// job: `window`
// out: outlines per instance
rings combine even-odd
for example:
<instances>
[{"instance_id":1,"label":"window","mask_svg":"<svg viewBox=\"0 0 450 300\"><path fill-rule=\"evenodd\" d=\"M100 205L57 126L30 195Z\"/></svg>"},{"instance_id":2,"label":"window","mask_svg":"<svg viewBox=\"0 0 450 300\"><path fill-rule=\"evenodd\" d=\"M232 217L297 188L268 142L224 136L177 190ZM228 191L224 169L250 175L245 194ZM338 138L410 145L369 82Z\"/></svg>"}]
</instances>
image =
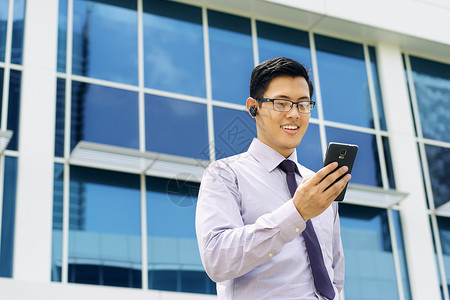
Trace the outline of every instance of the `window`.
<instances>
[{"instance_id":1,"label":"window","mask_svg":"<svg viewBox=\"0 0 450 300\"><path fill-rule=\"evenodd\" d=\"M315 35L315 42L317 53L318 69L319 73L324 115L325 120L372 128L374 127L372 111L363 49L362 45L319 35Z\"/></svg>"},{"instance_id":2,"label":"window","mask_svg":"<svg viewBox=\"0 0 450 300\"><path fill-rule=\"evenodd\" d=\"M206 87L203 42L203 34L201 8L168 1L154 1L148 0L143 2L144 15L143 19L144 27L144 75L146 87L206 98Z\"/></svg>"},{"instance_id":3,"label":"window","mask_svg":"<svg viewBox=\"0 0 450 300\"><path fill-rule=\"evenodd\" d=\"M250 19L215 11L209 10L208 15L211 67L212 95L213 99L238 104L244 105L249 93L248 91L249 77L254 66L253 58Z\"/></svg>"},{"instance_id":4,"label":"window","mask_svg":"<svg viewBox=\"0 0 450 300\"><path fill-rule=\"evenodd\" d=\"M346 265L345 290L345 297L349 299L398 299L398 290L395 273L393 252L388 218L386 210L374 208L351 205L342 203L339 207L342 240L345 254Z\"/></svg>"},{"instance_id":5,"label":"window","mask_svg":"<svg viewBox=\"0 0 450 300\"><path fill-rule=\"evenodd\" d=\"M134 85L138 85L137 17L137 1L115 0L89 1L80 0L74 1L73 12L74 10L73 23L73 51L72 70L73 74L101 79Z\"/></svg>"},{"instance_id":6,"label":"window","mask_svg":"<svg viewBox=\"0 0 450 300\"><path fill-rule=\"evenodd\" d=\"M52 256L51 281L61 281L62 272L62 241L63 219L63 194L64 166L61 164L55 163L54 168L54 177L53 200L53 216L52 247Z\"/></svg>"},{"instance_id":7,"label":"window","mask_svg":"<svg viewBox=\"0 0 450 300\"><path fill-rule=\"evenodd\" d=\"M184 156L209 160L209 154L203 157L203 149L208 146L206 110L206 105L198 103L173 99L147 94L145 99L146 143L146 148L148 151L161 152L169 154Z\"/></svg>"},{"instance_id":8,"label":"window","mask_svg":"<svg viewBox=\"0 0 450 300\"><path fill-rule=\"evenodd\" d=\"M70 202L69 231L69 282L84 283L130 287L141 287L141 245L140 232L141 224L139 175L134 175L72 166L70 170Z\"/></svg>"},{"instance_id":9,"label":"window","mask_svg":"<svg viewBox=\"0 0 450 300\"><path fill-rule=\"evenodd\" d=\"M246 111L237 111L237 110L219 107L214 107L214 119L215 141L215 158L218 159L226 157L243 152L247 150L254 137L256 137L256 127L255 122Z\"/></svg>"},{"instance_id":10,"label":"window","mask_svg":"<svg viewBox=\"0 0 450 300\"><path fill-rule=\"evenodd\" d=\"M211 281L203 270L198 249L195 231L195 213L199 184L175 178L167 179L147 177L147 213L148 251L149 289L215 294L215 284Z\"/></svg>"},{"instance_id":11,"label":"window","mask_svg":"<svg viewBox=\"0 0 450 300\"><path fill-rule=\"evenodd\" d=\"M12 277L13 261L14 225L16 191L17 179L17 158L6 156L4 162L4 171L3 194L3 204L1 218L1 222L0 259L0 277Z\"/></svg>"},{"instance_id":12,"label":"window","mask_svg":"<svg viewBox=\"0 0 450 300\"><path fill-rule=\"evenodd\" d=\"M18 150L19 121L20 107L20 98L21 76L21 72L14 70L10 70L10 80L9 91L8 108L7 125L7 129L13 131L13 135L7 147L8 150Z\"/></svg>"},{"instance_id":13,"label":"window","mask_svg":"<svg viewBox=\"0 0 450 300\"><path fill-rule=\"evenodd\" d=\"M71 142L72 150L80 140L138 149L139 148L138 105L138 97L137 93L120 89L112 88L80 82L72 82Z\"/></svg>"},{"instance_id":14,"label":"window","mask_svg":"<svg viewBox=\"0 0 450 300\"><path fill-rule=\"evenodd\" d=\"M22 62L23 39L24 25L25 0L16 0L12 1L8 0L0 0L0 62L5 62L6 56L6 51L10 51L11 55L10 62L14 64L21 64ZM6 49L7 39L7 33L8 21L10 22L8 26L12 26L12 34L11 39L12 49ZM13 4L13 20L8 20L9 4Z\"/></svg>"}]
</instances>

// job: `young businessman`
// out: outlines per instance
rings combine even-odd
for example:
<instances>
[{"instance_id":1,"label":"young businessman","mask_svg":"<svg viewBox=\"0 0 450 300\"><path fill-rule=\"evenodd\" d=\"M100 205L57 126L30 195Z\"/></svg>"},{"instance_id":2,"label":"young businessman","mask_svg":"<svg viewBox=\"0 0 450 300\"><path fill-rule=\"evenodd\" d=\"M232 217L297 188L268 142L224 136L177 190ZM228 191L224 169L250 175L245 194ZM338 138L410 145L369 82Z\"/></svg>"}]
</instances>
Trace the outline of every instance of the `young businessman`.
<instances>
[{"instance_id":1,"label":"young businessman","mask_svg":"<svg viewBox=\"0 0 450 300\"><path fill-rule=\"evenodd\" d=\"M218 299L338 299L344 282L344 262L337 203L333 202L351 178L347 174L330 188L325 189L348 170L345 166L328 175L337 167L337 163L330 164L315 173L297 163L296 149L306 131L314 104L311 100L313 92L313 86L307 71L299 62L286 58L276 58L264 62L253 69L250 85L250 95L246 103L248 111L256 121L257 138L253 140L247 152L216 161L207 168L202 179L197 206L196 219L196 231L202 263L211 279L217 283ZM308 153L300 153L307 157Z\"/></svg>"}]
</instances>

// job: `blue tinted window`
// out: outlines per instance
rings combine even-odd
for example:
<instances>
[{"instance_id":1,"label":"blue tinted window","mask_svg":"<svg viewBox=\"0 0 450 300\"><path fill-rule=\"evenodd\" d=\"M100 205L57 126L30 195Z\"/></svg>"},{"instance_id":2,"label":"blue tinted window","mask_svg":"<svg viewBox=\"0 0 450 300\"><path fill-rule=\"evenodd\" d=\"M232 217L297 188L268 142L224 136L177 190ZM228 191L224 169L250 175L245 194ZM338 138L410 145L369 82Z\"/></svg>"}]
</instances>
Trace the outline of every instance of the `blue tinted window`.
<instances>
[{"instance_id":1,"label":"blue tinted window","mask_svg":"<svg viewBox=\"0 0 450 300\"><path fill-rule=\"evenodd\" d=\"M0 277L12 277L13 259L13 255L14 249L13 245L14 241L15 204L16 198L17 170L17 158L5 156L3 193L2 222L1 230L0 253Z\"/></svg>"},{"instance_id":2,"label":"blue tinted window","mask_svg":"<svg viewBox=\"0 0 450 300\"><path fill-rule=\"evenodd\" d=\"M8 114L7 125L7 129L13 131L13 135L6 149L13 150L18 150L19 123L20 103L21 74L21 72L14 70L10 70L10 78L9 95Z\"/></svg>"},{"instance_id":3,"label":"blue tinted window","mask_svg":"<svg viewBox=\"0 0 450 300\"><path fill-rule=\"evenodd\" d=\"M382 186L381 174L379 165L378 154L375 135L328 127L326 129L327 142L338 142L358 145L359 147L356 159L353 167L351 183L355 183L377 186Z\"/></svg>"},{"instance_id":4,"label":"blue tinted window","mask_svg":"<svg viewBox=\"0 0 450 300\"><path fill-rule=\"evenodd\" d=\"M139 176L135 175L77 167L70 167L70 205L69 228L69 282L88 283L107 285L134 287L141 287L140 271L141 267L141 241L140 197ZM136 283L129 275L134 273L138 273Z\"/></svg>"},{"instance_id":5,"label":"blue tinted window","mask_svg":"<svg viewBox=\"0 0 450 300\"><path fill-rule=\"evenodd\" d=\"M302 139L300 144L297 148L297 155L299 163L312 170L316 172L323 167L323 159L322 155L320 138L319 125L310 123L306 132Z\"/></svg>"},{"instance_id":6,"label":"blue tinted window","mask_svg":"<svg viewBox=\"0 0 450 300\"><path fill-rule=\"evenodd\" d=\"M58 30L58 43L57 66L57 72L66 72L66 54L67 32L67 4L68 0L59 0L59 7Z\"/></svg>"},{"instance_id":7,"label":"blue tinted window","mask_svg":"<svg viewBox=\"0 0 450 300\"><path fill-rule=\"evenodd\" d=\"M410 288L408 271L407 266L406 255L403 236L401 224L400 216L399 212L395 210L391 210L392 214L392 219L394 224L397 243L397 247L399 258L399 262L401 274L403 288L405 299L411 299L411 292Z\"/></svg>"},{"instance_id":8,"label":"blue tinted window","mask_svg":"<svg viewBox=\"0 0 450 300\"><path fill-rule=\"evenodd\" d=\"M377 104L377 108L379 116L380 129L382 130L386 130L386 126L384 113L384 109L382 100L381 89L379 81L378 71L376 59L375 48L373 47L368 47L369 51L371 68L372 71L373 85L374 83L376 102Z\"/></svg>"},{"instance_id":9,"label":"blue tinted window","mask_svg":"<svg viewBox=\"0 0 450 300\"><path fill-rule=\"evenodd\" d=\"M206 105L187 101L178 100L147 94L145 100L145 106L146 148L148 151L165 153L209 160L209 155L203 157L202 152L208 145Z\"/></svg>"},{"instance_id":10,"label":"blue tinted window","mask_svg":"<svg viewBox=\"0 0 450 300\"><path fill-rule=\"evenodd\" d=\"M216 159L219 159L247 151L248 148L253 139L257 136L255 120L245 111L239 111L237 110L219 107L214 107L213 111L214 113L214 123L215 151Z\"/></svg>"},{"instance_id":11,"label":"blue tinted window","mask_svg":"<svg viewBox=\"0 0 450 300\"><path fill-rule=\"evenodd\" d=\"M2 113L3 101L3 85L4 69L2 68L0 68L0 123L1 125L2 115L1 117Z\"/></svg>"},{"instance_id":12,"label":"blue tinted window","mask_svg":"<svg viewBox=\"0 0 450 300\"><path fill-rule=\"evenodd\" d=\"M389 140L387 137L382 137L383 149L385 157L386 167L388 177L389 187L389 188L394 189L396 188L395 183L394 171L393 168L391 155L390 151Z\"/></svg>"},{"instance_id":13,"label":"blue tinted window","mask_svg":"<svg viewBox=\"0 0 450 300\"><path fill-rule=\"evenodd\" d=\"M63 189L64 165L55 163L54 168L54 174L53 197L53 210L52 233L52 255L51 276L51 280L59 282L61 281L62 253L62 238L63 216Z\"/></svg>"},{"instance_id":14,"label":"blue tinted window","mask_svg":"<svg viewBox=\"0 0 450 300\"><path fill-rule=\"evenodd\" d=\"M148 254L149 288L154 289L186 292L209 293L216 293L212 283L203 269L198 250L195 231L195 212L199 187L199 183L195 183L176 178L166 179L151 177L147 177L146 185L147 189L147 212Z\"/></svg>"},{"instance_id":15,"label":"blue tinted window","mask_svg":"<svg viewBox=\"0 0 450 300\"><path fill-rule=\"evenodd\" d=\"M9 0L0 0L0 61L3 62L5 61L5 54L6 40L7 22L8 14Z\"/></svg>"},{"instance_id":16,"label":"blue tinted window","mask_svg":"<svg viewBox=\"0 0 450 300\"><path fill-rule=\"evenodd\" d=\"M312 66L309 39L308 33L303 31L264 22L260 21L257 21L258 46L260 62L273 58L280 57L287 57L298 61L304 65L307 70L310 70ZM313 110L311 116L317 119L317 110ZM313 78L313 73L310 71L309 75Z\"/></svg>"},{"instance_id":17,"label":"blue tinted window","mask_svg":"<svg viewBox=\"0 0 450 300\"><path fill-rule=\"evenodd\" d=\"M449 201L450 189L450 148L446 148L435 146L429 145L425 145L427 159L431 181L432 189L435 205L437 207Z\"/></svg>"},{"instance_id":18,"label":"blue tinted window","mask_svg":"<svg viewBox=\"0 0 450 300\"><path fill-rule=\"evenodd\" d=\"M56 109L55 132L55 156L64 157L64 143L65 121L65 80L58 78L57 81L57 88Z\"/></svg>"},{"instance_id":19,"label":"blue tinted window","mask_svg":"<svg viewBox=\"0 0 450 300\"><path fill-rule=\"evenodd\" d=\"M322 97L324 114L326 120L373 128L373 118L370 99L363 49L362 45L319 35L315 35L315 39Z\"/></svg>"},{"instance_id":20,"label":"blue tinted window","mask_svg":"<svg viewBox=\"0 0 450 300\"><path fill-rule=\"evenodd\" d=\"M136 1L117 0L87 1L80 0L74 1L73 34L73 62L72 70L73 74L136 85L138 84L137 33L137 20Z\"/></svg>"},{"instance_id":21,"label":"blue tinted window","mask_svg":"<svg viewBox=\"0 0 450 300\"><path fill-rule=\"evenodd\" d=\"M442 282L446 281L449 288L450 288L449 282L450 282L449 273L450 275L450 218L444 217L437 217L438 226L439 230L440 241L442 249L443 259L446 276L448 278L441 279L440 282L442 285Z\"/></svg>"},{"instance_id":22,"label":"blue tinted window","mask_svg":"<svg viewBox=\"0 0 450 300\"><path fill-rule=\"evenodd\" d=\"M413 72L413 77L422 129L424 138L427 138L450 142L450 65L444 64L410 56L411 67Z\"/></svg>"},{"instance_id":23,"label":"blue tinted window","mask_svg":"<svg viewBox=\"0 0 450 300\"><path fill-rule=\"evenodd\" d=\"M72 99L71 148L73 149L80 140L139 149L138 106L138 94L134 92L79 82L72 82Z\"/></svg>"},{"instance_id":24,"label":"blue tinted window","mask_svg":"<svg viewBox=\"0 0 450 300\"><path fill-rule=\"evenodd\" d=\"M345 276L345 299L398 299L398 289L396 280L393 255L389 228L389 224L386 210L352 205L340 204L339 208L342 240L345 254L346 273Z\"/></svg>"},{"instance_id":25,"label":"blue tinted window","mask_svg":"<svg viewBox=\"0 0 450 300\"><path fill-rule=\"evenodd\" d=\"M143 18L144 30L144 70L145 86L152 88L202 97L206 97L205 69L204 62L203 36L201 8L168 1L154 0L148 0L143 2L144 14Z\"/></svg>"},{"instance_id":26,"label":"blue tinted window","mask_svg":"<svg viewBox=\"0 0 450 300\"><path fill-rule=\"evenodd\" d=\"M245 105L245 101L249 94L249 88L250 76L254 65L253 58L251 32L251 27L249 19L214 11L208 11L209 36L210 44L211 69L212 87L212 95L213 99Z\"/></svg>"},{"instance_id":27,"label":"blue tinted window","mask_svg":"<svg viewBox=\"0 0 450 300\"><path fill-rule=\"evenodd\" d=\"M17 64L21 64L22 62L23 41L24 29L25 5L25 0L14 0L13 24L12 44L11 55L11 63Z\"/></svg>"}]
</instances>

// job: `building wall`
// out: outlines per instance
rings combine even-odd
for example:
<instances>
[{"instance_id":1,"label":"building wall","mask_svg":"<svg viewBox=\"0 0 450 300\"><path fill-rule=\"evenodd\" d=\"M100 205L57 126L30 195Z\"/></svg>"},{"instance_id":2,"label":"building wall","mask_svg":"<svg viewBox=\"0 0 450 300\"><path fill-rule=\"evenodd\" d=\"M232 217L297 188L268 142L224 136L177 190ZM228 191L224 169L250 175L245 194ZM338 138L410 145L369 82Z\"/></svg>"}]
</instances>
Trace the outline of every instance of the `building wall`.
<instances>
[{"instance_id":1,"label":"building wall","mask_svg":"<svg viewBox=\"0 0 450 300\"><path fill-rule=\"evenodd\" d=\"M162 299L214 298L214 287L203 271L196 248L193 220L198 185L203 167L210 161L245 150L257 130L245 110L249 76L253 66L270 57L285 55L299 60L312 69L317 103L308 132L298 149L300 163L318 170L328 142L334 140L360 144L360 150L346 201L340 207L343 244L347 259L346 285L341 296L346 299L449 299L447 271L450 267L448 198L450 82L450 6L444 1L296 1L167 1L112 2L0 0L0 64L2 91L0 129L13 131L13 137L0 157L1 229L0 286L7 299L28 299L38 294L50 299L92 297L116 299L127 297Z\"/></svg>"}]
</instances>

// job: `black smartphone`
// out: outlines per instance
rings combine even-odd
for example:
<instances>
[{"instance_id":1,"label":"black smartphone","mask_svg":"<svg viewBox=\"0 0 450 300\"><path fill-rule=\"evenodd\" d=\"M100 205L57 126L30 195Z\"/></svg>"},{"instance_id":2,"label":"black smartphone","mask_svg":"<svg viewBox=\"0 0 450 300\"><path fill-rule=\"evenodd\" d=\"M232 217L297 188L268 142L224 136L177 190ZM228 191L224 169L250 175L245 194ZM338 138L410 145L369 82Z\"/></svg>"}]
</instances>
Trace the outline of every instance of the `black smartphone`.
<instances>
[{"instance_id":1,"label":"black smartphone","mask_svg":"<svg viewBox=\"0 0 450 300\"><path fill-rule=\"evenodd\" d=\"M332 142L329 143L324 162L324 167L329 164L333 162L338 162L338 166L332 173L339 168L343 166L348 166L348 171L329 186L327 189L344 176L351 173L358 149L358 146L356 145ZM344 189L338 196L334 201L343 201L347 187L347 184Z\"/></svg>"}]
</instances>

